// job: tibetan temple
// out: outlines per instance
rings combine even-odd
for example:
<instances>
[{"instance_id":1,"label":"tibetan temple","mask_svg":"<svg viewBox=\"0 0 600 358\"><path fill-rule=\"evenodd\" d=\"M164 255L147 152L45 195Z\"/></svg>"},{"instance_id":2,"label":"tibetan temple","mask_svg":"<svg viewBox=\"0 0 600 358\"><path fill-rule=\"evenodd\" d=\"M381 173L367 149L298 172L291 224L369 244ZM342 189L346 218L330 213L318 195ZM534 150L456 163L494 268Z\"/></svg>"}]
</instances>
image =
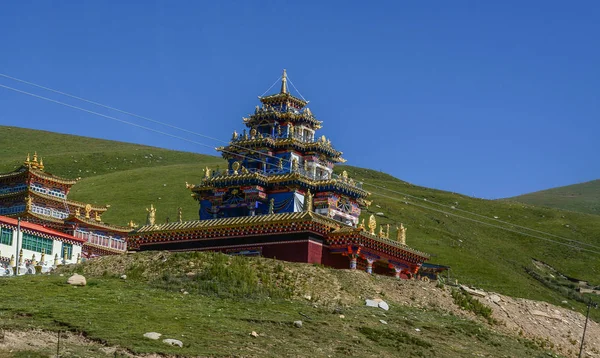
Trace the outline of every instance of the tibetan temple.
<instances>
[{"instance_id":1,"label":"tibetan temple","mask_svg":"<svg viewBox=\"0 0 600 358\"><path fill-rule=\"evenodd\" d=\"M83 255L89 257L100 255L117 254L126 252L127 248L126 237L131 228L106 224L102 220L101 215L107 210L109 206L97 206L66 199L68 193L77 180L65 179L46 172L42 159L35 153L32 158L28 155L23 164L13 172L0 174L0 214L14 218L19 217L25 221L63 232L85 241L83 248Z\"/></svg>"},{"instance_id":2,"label":"tibetan temple","mask_svg":"<svg viewBox=\"0 0 600 358\"><path fill-rule=\"evenodd\" d=\"M361 209L368 205L368 192L363 189L361 183L348 177L345 171L340 175L333 174L334 164L343 162L342 153L334 148L328 138L316 135L322 124L307 107L308 101L291 95L287 86L287 76L284 69L280 92L266 97L259 97L261 104L243 122L246 128L240 133L234 131L229 146L217 148L228 163L227 170L205 169L203 178L199 184L185 184L199 204L199 221L155 223L153 206L148 211L148 220L146 225L130 233L129 246L131 250L214 250L233 254L256 255L298 262L318 263L337 268L363 269L367 271L407 278L414 275L429 256L405 245L405 228L398 228L396 240L390 239L390 227L380 226L378 233L376 219L372 215L367 226L359 221Z\"/></svg>"}]
</instances>

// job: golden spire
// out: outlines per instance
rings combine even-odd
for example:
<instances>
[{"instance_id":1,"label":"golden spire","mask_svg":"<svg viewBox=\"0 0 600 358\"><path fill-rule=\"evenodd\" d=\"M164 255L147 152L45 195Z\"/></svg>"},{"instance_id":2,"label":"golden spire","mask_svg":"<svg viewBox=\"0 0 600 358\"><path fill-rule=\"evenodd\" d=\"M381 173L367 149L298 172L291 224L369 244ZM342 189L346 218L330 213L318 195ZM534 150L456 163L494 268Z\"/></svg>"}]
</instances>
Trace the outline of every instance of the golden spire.
<instances>
[{"instance_id":1,"label":"golden spire","mask_svg":"<svg viewBox=\"0 0 600 358\"><path fill-rule=\"evenodd\" d=\"M31 160L30 159L30 155L28 152L26 160L24 163L26 165L30 165Z\"/></svg>"},{"instance_id":2,"label":"golden spire","mask_svg":"<svg viewBox=\"0 0 600 358\"><path fill-rule=\"evenodd\" d=\"M281 89L280 93L288 93L287 86L287 78L286 69L283 70L282 81Z\"/></svg>"},{"instance_id":3,"label":"golden spire","mask_svg":"<svg viewBox=\"0 0 600 358\"><path fill-rule=\"evenodd\" d=\"M37 152L34 152L33 161L33 162L37 163L38 159L37 158Z\"/></svg>"},{"instance_id":4,"label":"golden spire","mask_svg":"<svg viewBox=\"0 0 600 358\"><path fill-rule=\"evenodd\" d=\"M42 172L44 168L43 162L43 159L40 157L39 166L39 168Z\"/></svg>"}]
</instances>

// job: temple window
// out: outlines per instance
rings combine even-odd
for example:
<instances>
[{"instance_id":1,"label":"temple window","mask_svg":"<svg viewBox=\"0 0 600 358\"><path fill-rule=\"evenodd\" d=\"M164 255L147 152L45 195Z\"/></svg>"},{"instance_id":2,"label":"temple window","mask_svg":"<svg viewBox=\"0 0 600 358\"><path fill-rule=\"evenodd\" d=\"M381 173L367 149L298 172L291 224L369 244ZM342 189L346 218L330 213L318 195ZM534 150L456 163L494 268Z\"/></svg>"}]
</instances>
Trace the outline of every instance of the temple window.
<instances>
[{"instance_id":1,"label":"temple window","mask_svg":"<svg viewBox=\"0 0 600 358\"><path fill-rule=\"evenodd\" d=\"M2 244L11 246L12 244L13 235L13 231L9 229L5 228L1 228L0 231L0 243Z\"/></svg>"},{"instance_id":2,"label":"temple window","mask_svg":"<svg viewBox=\"0 0 600 358\"><path fill-rule=\"evenodd\" d=\"M23 233L22 240L23 238L22 249L43 253L48 254L52 254L53 240L51 239L44 238L26 233Z\"/></svg>"}]
</instances>

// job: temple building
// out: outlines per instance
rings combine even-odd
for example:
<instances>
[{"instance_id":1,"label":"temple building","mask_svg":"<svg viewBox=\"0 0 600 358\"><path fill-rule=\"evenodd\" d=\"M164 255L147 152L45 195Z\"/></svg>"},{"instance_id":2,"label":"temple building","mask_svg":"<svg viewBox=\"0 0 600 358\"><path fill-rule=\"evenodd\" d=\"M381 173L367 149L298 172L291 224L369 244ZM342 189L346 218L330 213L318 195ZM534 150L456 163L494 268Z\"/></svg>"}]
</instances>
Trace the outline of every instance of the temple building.
<instances>
[{"instance_id":1,"label":"temple building","mask_svg":"<svg viewBox=\"0 0 600 358\"><path fill-rule=\"evenodd\" d=\"M82 248L85 241L68 234L22 220L19 224L17 219L0 216L0 276L4 276L7 272L14 273L14 268L19 267L18 274L35 273L35 265L46 271L60 264L69 264L78 262L81 258Z\"/></svg>"},{"instance_id":2,"label":"temple building","mask_svg":"<svg viewBox=\"0 0 600 358\"><path fill-rule=\"evenodd\" d=\"M0 214L14 218L20 217L24 221L41 225L47 228L67 233L85 241L83 254L88 257L99 255L116 254L125 252L127 248L126 238L128 233L133 228L106 224L101 217L109 206L97 206L67 199L71 187L78 181L64 178L46 172L43 160L35 152L32 158L29 154L22 165L13 172L0 174Z\"/></svg>"},{"instance_id":3,"label":"temple building","mask_svg":"<svg viewBox=\"0 0 600 358\"><path fill-rule=\"evenodd\" d=\"M243 122L245 126L241 133L234 131L229 145L217 149L227 161L227 168L222 170L205 168L202 180L196 184L185 184L199 204L199 220L186 222L156 223L154 217L155 207L148 208L148 224L130 233L129 246L131 250L215 250L232 254L257 255L298 262L319 263L332 267L358 269L406 278L415 275L429 255L406 246L404 227L397 228L396 239L390 238L390 226L380 226L378 233L376 219L371 216L367 225L359 220L361 209L368 205L368 192L363 189L361 183L349 177L344 170L340 176L333 172L334 164L346 162L327 138L316 133L323 126L307 106L308 101L291 95L287 86L287 75L284 69L279 93L259 98L261 103Z\"/></svg>"}]
</instances>

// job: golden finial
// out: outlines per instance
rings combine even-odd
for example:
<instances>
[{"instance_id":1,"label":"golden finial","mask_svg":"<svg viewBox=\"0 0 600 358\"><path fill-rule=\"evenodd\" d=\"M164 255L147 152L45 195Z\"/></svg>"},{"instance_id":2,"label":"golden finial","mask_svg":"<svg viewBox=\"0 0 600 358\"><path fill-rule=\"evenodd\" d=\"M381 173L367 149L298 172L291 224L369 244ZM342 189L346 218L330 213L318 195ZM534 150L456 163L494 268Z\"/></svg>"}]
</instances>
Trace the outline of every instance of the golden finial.
<instances>
[{"instance_id":1,"label":"golden finial","mask_svg":"<svg viewBox=\"0 0 600 358\"><path fill-rule=\"evenodd\" d=\"M288 93L287 86L287 76L286 69L283 70L282 81L281 89L280 93L285 94L283 93Z\"/></svg>"},{"instance_id":2,"label":"golden finial","mask_svg":"<svg viewBox=\"0 0 600 358\"><path fill-rule=\"evenodd\" d=\"M34 152L33 161L35 163L37 163L38 159L37 161L37 152Z\"/></svg>"},{"instance_id":3,"label":"golden finial","mask_svg":"<svg viewBox=\"0 0 600 358\"><path fill-rule=\"evenodd\" d=\"M148 213L147 218L147 225L155 225L156 211L156 210L153 205L152 203L149 209L147 207L146 209Z\"/></svg>"},{"instance_id":4,"label":"golden finial","mask_svg":"<svg viewBox=\"0 0 600 358\"><path fill-rule=\"evenodd\" d=\"M28 152L26 160L24 163L25 165L29 166L31 162L30 158L30 154Z\"/></svg>"},{"instance_id":5,"label":"golden finial","mask_svg":"<svg viewBox=\"0 0 600 358\"><path fill-rule=\"evenodd\" d=\"M90 204L86 204L85 209L85 217L86 219L90 219L90 215L92 208Z\"/></svg>"},{"instance_id":6,"label":"golden finial","mask_svg":"<svg viewBox=\"0 0 600 358\"><path fill-rule=\"evenodd\" d=\"M44 169L43 159L40 157L39 165L39 169L42 170Z\"/></svg>"},{"instance_id":7,"label":"golden finial","mask_svg":"<svg viewBox=\"0 0 600 358\"><path fill-rule=\"evenodd\" d=\"M376 220L374 216L375 215L371 215L369 219L369 223L368 226L370 230L370 234L375 235L375 231L377 223L376 224Z\"/></svg>"}]
</instances>

